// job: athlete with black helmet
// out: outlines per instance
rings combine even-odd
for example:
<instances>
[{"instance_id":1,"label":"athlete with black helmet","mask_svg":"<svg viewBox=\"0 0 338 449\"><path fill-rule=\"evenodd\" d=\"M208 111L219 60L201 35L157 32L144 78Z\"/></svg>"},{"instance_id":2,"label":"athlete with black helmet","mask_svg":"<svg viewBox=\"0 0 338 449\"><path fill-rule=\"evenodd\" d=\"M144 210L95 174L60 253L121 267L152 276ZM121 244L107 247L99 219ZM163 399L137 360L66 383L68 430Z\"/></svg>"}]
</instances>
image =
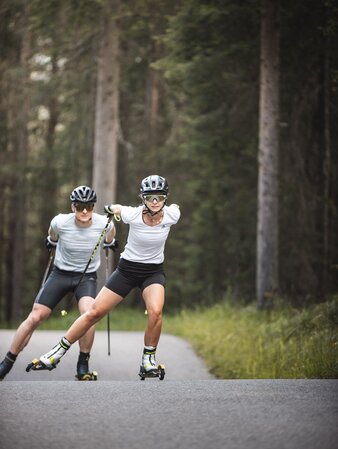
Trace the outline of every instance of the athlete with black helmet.
<instances>
[{"instance_id":1,"label":"athlete with black helmet","mask_svg":"<svg viewBox=\"0 0 338 449\"><path fill-rule=\"evenodd\" d=\"M97 197L95 192L92 188L85 186L78 186L72 192L70 196L72 213L56 215L51 221L46 242L47 248L51 251L55 250L54 264L50 274L38 293L30 313L17 329L8 353L0 364L0 381L4 378L11 369L18 355L28 343L35 329L49 317L55 307L67 293L72 292L77 301L79 310L81 314L85 313L90 307L96 295L96 272L100 264L100 251L96 251L92 257L93 249L105 229L105 247L116 248L115 233L115 227L111 221L107 226L107 219L104 215L100 215L93 212ZM94 376L90 373L88 362L94 338L95 327L91 326L79 341L80 351L77 366L77 379L82 380L92 380ZM83 274L86 267L87 271Z\"/></svg>"},{"instance_id":2,"label":"athlete with black helmet","mask_svg":"<svg viewBox=\"0 0 338 449\"><path fill-rule=\"evenodd\" d=\"M136 287L141 289L148 316L148 322L144 336L144 346L140 374L141 379L157 376L163 378L164 374L156 364L155 357L155 352L160 338L162 322L162 314L165 298L165 275L163 267L165 245L171 226L177 223L180 217L179 206L173 204L167 207L166 200L169 193L168 183L162 176L152 175L142 180L139 194L143 204L137 207L124 206L117 204L105 206L105 210L108 215L120 216L123 222L129 225L129 231L128 238L117 267L101 290L88 311L76 320L59 343L52 350L40 357L38 369L53 369L70 346L79 339L98 321L125 298L132 289Z\"/></svg>"}]
</instances>

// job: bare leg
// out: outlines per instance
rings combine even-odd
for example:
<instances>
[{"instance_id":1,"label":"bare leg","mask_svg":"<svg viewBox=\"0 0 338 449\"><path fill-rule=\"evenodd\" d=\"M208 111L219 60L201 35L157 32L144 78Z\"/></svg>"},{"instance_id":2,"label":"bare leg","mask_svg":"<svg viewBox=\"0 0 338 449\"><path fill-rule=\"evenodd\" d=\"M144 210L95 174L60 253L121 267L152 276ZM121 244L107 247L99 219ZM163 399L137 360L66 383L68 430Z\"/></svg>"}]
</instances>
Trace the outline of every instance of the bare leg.
<instances>
[{"instance_id":1,"label":"bare leg","mask_svg":"<svg viewBox=\"0 0 338 449\"><path fill-rule=\"evenodd\" d=\"M97 322L102 318L112 309L116 307L120 302L123 298L105 287L103 287L99 293L89 309L75 321L72 325L68 330L64 337L72 344L84 336L87 331Z\"/></svg>"},{"instance_id":2,"label":"bare leg","mask_svg":"<svg viewBox=\"0 0 338 449\"><path fill-rule=\"evenodd\" d=\"M165 298L165 290L163 286L159 284L153 284L144 289L143 294L143 298L147 309L148 315L148 322L147 327L145 331L144 338L144 342L145 346L157 346L160 338L162 325L162 314Z\"/></svg>"},{"instance_id":3,"label":"bare leg","mask_svg":"<svg viewBox=\"0 0 338 449\"><path fill-rule=\"evenodd\" d=\"M65 335L58 344L45 354L40 357L40 364L44 367L40 369L54 369L59 362L61 358L69 348L69 345L74 343L86 334L86 332L110 310L114 308L123 298L105 287L103 287L87 311L78 318L71 326ZM31 368L29 364L26 369L30 370Z\"/></svg>"},{"instance_id":4,"label":"bare leg","mask_svg":"<svg viewBox=\"0 0 338 449\"><path fill-rule=\"evenodd\" d=\"M79 339L79 343L80 351L86 353L90 353L94 341L95 329L95 325L94 325ZM79 310L81 315L82 315L90 309L94 301L95 300L91 297L87 296L86 297L82 297L79 301Z\"/></svg>"},{"instance_id":5,"label":"bare leg","mask_svg":"<svg viewBox=\"0 0 338 449\"><path fill-rule=\"evenodd\" d=\"M10 347L10 352L17 355L23 350L28 343L35 329L44 321L50 316L52 310L46 306L39 304L34 303L32 310L26 319L21 323L16 332Z\"/></svg>"}]
</instances>

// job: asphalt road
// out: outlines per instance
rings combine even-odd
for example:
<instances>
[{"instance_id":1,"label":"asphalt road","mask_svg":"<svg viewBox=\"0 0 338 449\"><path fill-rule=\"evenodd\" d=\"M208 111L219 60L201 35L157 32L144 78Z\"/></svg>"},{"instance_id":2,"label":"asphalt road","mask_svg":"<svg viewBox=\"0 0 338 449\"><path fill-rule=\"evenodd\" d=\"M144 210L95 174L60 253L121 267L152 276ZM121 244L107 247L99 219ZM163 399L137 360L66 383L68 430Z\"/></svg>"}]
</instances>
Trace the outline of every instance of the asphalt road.
<instances>
[{"instance_id":1,"label":"asphalt road","mask_svg":"<svg viewBox=\"0 0 338 449\"><path fill-rule=\"evenodd\" d=\"M143 350L143 332L110 332L110 356L108 356L108 341L107 332L97 331L95 337L94 344L91 352L90 369L97 371L99 380L138 380L138 373ZM79 351L78 345L74 344L63 358L57 368L52 371L38 371L26 373L25 368L32 359L37 358L57 344L63 335L63 331L35 331L28 345L19 356L12 370L6 377L5 381L68 380L73 380L76 373L76 365ZM200 380L213 378L208 372L202 360L196 356L190 345L183 339L167 334L162 334L156 356L157 363L163 363L166 367L166 378L173 380L196 379ZM15 331L0 330L0 355L1 361L8 349Z\"/></svg>"},{"instance_id":2,"label":"asphalt road","mask_svg":"<svg viewBox=\"0 0 338 449\"><path fill-rule=\"evenodd\" d=\"M140 348L131 348L130 340L139 339L143 335L124 333L122 337L122 345L133 360L126 363L123 381L118 378L119 350L113 343L120 343L118 334L112 334L112 355L108 358L105 353L106 345L102 344L103 361L95 360L100 366L100 379L96 382L79 382L72 380L74 371L74 361L67 363L66 359L76 358L77 351L72 347L73 355L68 354L55 371L38 373L21 373L19 360L24 359L23 367L31 358L27 348L18 361L14 371L20 372L21 380L8 377L0 385L0 445L2 449L26 448L39 449L49 448L104 449L137 449L142 447L150 449L338 449L338 380L216 380L207 374L203 363L194 354L189 345L182 340L166 335L161 341L163 361L167 368L167 376L162 382L157 379L138 380L135 369L140 357ZM49 347L49 333L43 333L37 336ZM56 373L69 378L65 380L51 379ZM0 331L0 346L3 351L4 335ZM174 346L167 352L165 339ZM42 374L47 381L37 381L37 376ZM184 378L180 375L185 372L184 366L190 368ZM177 367L171 365L172 361L179 362ZM100 346L100 335L95 343ZM30 344L36 350L33 339ZM171 359L173 351L176 358ZM127 364L131 371L128 375Z\"/></svg>"}]
</instances>

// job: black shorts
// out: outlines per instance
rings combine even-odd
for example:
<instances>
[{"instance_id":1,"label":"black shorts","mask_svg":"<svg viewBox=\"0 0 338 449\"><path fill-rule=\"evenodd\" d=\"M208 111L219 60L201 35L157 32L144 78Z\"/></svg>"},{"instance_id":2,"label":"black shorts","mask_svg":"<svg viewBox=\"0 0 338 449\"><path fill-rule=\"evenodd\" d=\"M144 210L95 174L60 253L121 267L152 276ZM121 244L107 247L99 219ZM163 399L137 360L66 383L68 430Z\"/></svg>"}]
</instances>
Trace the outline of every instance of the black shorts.
<instances>
[{"instance_id":1,"label":"black shorts","mask_svg":"<svg viewBox=\"0 0 338 449\"><path fill-rule=\"evenodd\" d=\"M159 284L165 286L165 274L163 268L163 264L148 264L128 261L121 258L116 269L109 278L105 286L112 291L125 298L131 290L136 287L140 288L142 291L151 284Z\"/></svg>"},{"instance_id":2,"label":"black shorts","mask_svg":"<svg viewBox=\"0 0 338 449\"><path fill-rule=\"evenodd\" d=\"M86 273L77 288L80 278L81 280L82 273L72 272L61 270L54 266L44 285L40 290L35 300L35 303L44 305L53 310L55 307L67 293L74 293L76 288L75 297L78 302L83 296L89 296L95 299L97 286L97 277L96 273Z\"/></svg>"}]
</instances>

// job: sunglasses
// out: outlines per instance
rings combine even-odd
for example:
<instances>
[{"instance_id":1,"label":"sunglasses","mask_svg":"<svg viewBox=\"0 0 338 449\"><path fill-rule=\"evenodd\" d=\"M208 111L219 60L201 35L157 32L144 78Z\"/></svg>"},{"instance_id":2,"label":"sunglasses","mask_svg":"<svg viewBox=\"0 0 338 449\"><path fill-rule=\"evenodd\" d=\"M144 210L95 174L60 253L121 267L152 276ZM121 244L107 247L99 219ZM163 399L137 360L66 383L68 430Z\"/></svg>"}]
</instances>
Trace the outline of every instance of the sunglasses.
<instances>
[{"instance_id":1,"label":"sunglasses","mask_svg":"<svg viewBox=\"0 0 338 449\"><path fill-rule=\"evenodd\" d=\"M85 209L90 212L91 211L94 209L94 205L93 203L83 204L79 204L75 203L74 206L76 210L76 211L81 212Z\"/></svg>"},{"instance_id":2,"label":"sunglasses","mask_svg":"<svg viewBox=\"0 0 338 449\"><path fill-rule=\"evenodd\" d=\"M143 199L148 202L152 202L156 200L156 202L161 202L166 200L167 196L165 195L143 195Z\"/></svg>"}]
</instances>

